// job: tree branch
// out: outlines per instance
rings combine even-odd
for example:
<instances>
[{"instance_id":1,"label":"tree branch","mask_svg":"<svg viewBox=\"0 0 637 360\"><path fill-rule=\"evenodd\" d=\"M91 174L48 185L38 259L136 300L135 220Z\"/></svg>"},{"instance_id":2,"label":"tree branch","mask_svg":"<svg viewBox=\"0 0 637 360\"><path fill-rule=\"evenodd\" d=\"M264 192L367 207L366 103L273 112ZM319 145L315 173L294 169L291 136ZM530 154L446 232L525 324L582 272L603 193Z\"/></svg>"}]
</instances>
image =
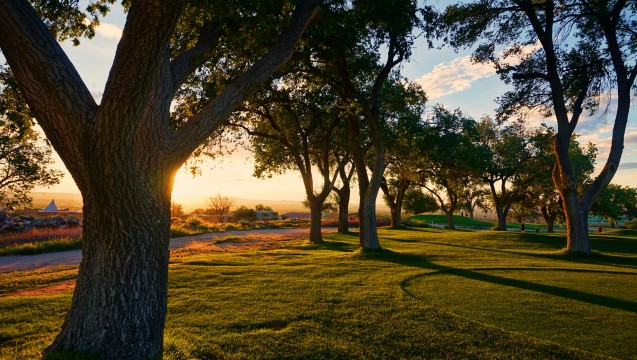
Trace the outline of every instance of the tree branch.
<instances>
[{"instance_id":1,"label":"tree branch","mask_svg":"<svg viewBox=\"0 0 637 360\"><path fill-rule=\"evenodd\" d=\"M94 120L97 106L90 92L61 47L31 6L27 0L0 1L0 47L25 97L30 109L39 122L51 143L77 181L85 172L79 159L84 155L81 144L86 126Z\"/></svg>"},{"instance_id":2,"label":"tree branch","mask_svg":"<svg viewBox=\"0 0 637 360\"><path fill-rule=\"evenodd\" d=\"M122 35L105 88L104 95L98 111L96 129L91 141L98 144L105 140L111 142L115 137L125 149L130 142L141 119L141 115L147 102L149 94L155 81L158 68L168 46L171 35L181 13L185 0L166 1L154 0L139 0L132 3ZM125 134L129 136L110 137L102 135L112 133L115 128L118 134Z\"/></svg>"},{"instance_id":3,"label":"tree branch","mask_svg":"<svg viewBox=\"0 0 637 360\"><path fill-rule=\"evenodd\" d=\"M202 31L195 45L178 56L171 61L171 68L173 88L172 92L174 95L191 73L197 68L205 63L207 59L205 55L215 48L222 33L219 25L211 21L206 24L202 27Z\"/></svg>"},{"instance_id":4,"label":"tree branch","mask_svg":"<svg viewBox=\"0 0 637 360\"><path fill-rule=\"evenodd\" d=\"M293 17L293 23L291 27L285 30L265 55L252 65L248 71L226 87L218 96L206 105L180 128L175 133L169 147L175 162L180 163L186 160L191 153L222 124L244 99L248 95L253 92L257 86L267 80L283 63L289 59L296 44L312 19L318 14L319 8L315 0L298 2Z\"/></svg>"},{"instance_id":5,"label":"tree branch","mask_svg":"<svg viewBox=\"0 0 637 360\"><path fill-rule=\"evenodd\" d=\"M548 75L543 73L537 72L532 72L528 73L515 73L512 75L512 79L516 80L520 80L541 79L549 81L548 76Z\"/></svg>"}]
</instances>

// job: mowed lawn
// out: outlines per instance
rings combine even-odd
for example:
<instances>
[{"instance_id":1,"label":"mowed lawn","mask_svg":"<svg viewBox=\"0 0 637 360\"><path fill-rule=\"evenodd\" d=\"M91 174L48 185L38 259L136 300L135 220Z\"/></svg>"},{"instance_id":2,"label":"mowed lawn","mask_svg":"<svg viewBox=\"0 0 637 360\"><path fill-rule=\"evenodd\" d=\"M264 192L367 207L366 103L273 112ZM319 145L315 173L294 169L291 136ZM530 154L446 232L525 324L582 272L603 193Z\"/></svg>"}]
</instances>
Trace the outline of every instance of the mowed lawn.
<instances>
[{"instance_id":1,"label":"mowed lawn","mask_svg":"<svg viewBox=\"0 0 637 360\"><path fill-rule=\"evenodd\" d=\"M379 253L363 253L357 250L357 235L329 234L324 245L310 245L303 239L294 239L229 251L205 252L195 249L173 253L170 268L169 303L165 336L165 359L553 359L637 358L637 232L625 230L592 235L592 245L597 251L590 259L563 255L564 235L509 232L476 232L435 229L381 230L381 243L386 250ZM72 295L68 292L59 295L31 297L0 297L0 358L37 358L59 330ZM73 276L74 269L57 269L44 272L0 274L0 293L5 295L23 289L50 285Z\"/></svg>"}]
</instances>

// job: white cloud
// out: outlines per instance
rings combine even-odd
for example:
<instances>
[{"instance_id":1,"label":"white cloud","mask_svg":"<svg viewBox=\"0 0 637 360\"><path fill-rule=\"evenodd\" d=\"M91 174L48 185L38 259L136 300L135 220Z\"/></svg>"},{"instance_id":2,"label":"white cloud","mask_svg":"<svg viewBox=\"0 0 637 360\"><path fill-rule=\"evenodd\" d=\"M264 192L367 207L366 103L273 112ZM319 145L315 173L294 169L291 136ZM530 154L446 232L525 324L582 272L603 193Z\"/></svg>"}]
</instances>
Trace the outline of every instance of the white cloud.
<instances>
[{"instance_id":1,"label":"white cloud","mask_svg":"<svg viewBox=\"0 0 637 360\"><path fill-rule=\"evenodd\" d=\"M620 163L620 166L619 166L621 170L637 169L637 162L627 162L625 163Z\"/></svg>"},{"instance_id":2,"label":"white cloud","mask_svg":"<svg viewBox=\"0 0 637 360\"><path fill-rule=\"evenodd\" d=\"M491 64L473 64L470 56L460 57L448 62L444 62L436 65L432 71L415 80L415 82L421 85L426 92L429 98L432 99L462 91L469 88L475 81L495 75L495 70Z\"/></svg>"},{"instance_id":3,"label":"white cloud","mask_svg":"<svg viewBox=\"0 0 637 360\"><path fill-rule=\"evenodd\" d=\"M473 63L470 56L463 56L450 61L440 63L433 68L432 72L426 74L415 80L416 83L420 84L427 93L428 97L432 99L462 91L468 89L474 82L491 76L496 74L493 64L489 63ZM538 43L528 45L523 47L521 52L522 56L530 54L542 46ZM513 58L502 59L504 63L511 65L516 64L520 62L520 58L515 57ZM501 58L504 54L505 50L501 50L498 54Z\"/></svg>"},{"instance_id":4,"label":"white cloud","mask_svg":"<svg viewBox=\"0 0 637 360\"><path fill-rule=\"evenodd\" d=\"M122 28L117 25L109 23L102 22L96 29L96 33L101 36L108 39L113 39L120 40L122 33Z\"/></svg>"}]
</instances>

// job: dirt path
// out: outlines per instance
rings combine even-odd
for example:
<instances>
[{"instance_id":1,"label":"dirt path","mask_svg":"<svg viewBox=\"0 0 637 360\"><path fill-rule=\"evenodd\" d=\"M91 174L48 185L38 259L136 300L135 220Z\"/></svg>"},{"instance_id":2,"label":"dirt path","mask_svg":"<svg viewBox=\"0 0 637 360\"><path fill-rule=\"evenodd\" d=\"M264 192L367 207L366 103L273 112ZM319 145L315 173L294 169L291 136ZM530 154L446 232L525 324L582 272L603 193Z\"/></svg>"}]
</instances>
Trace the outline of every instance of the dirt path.
<instances>
[{"instance_id":1,"label":"dirt path","mask_svg":"<svg viewBox=\"0 0 637 360\"><path fill-rule=\"evenodd\" d=\"M80 250L71 250L62 252L48 253L33 255L20 255L0 256L0 273L48 268L52 267L67 266L75 266L79 265L82 255ZM243 237L249 235L252 243L258 242L279 240L283 237L292 238L305 237L309 235L309 228L301 228L297 229L277 229L242 231L230 231L223 233L213 233L194 236L171 239L170 248L175 249L183 248L193 243L210 241L216 238L220 239L228 237ZM245 245L247 241L239 241L235 242L225 242L214 245L220 249ZM324 233L335 232L335 228L322 229Z\"/></svg>"}]
</instances>

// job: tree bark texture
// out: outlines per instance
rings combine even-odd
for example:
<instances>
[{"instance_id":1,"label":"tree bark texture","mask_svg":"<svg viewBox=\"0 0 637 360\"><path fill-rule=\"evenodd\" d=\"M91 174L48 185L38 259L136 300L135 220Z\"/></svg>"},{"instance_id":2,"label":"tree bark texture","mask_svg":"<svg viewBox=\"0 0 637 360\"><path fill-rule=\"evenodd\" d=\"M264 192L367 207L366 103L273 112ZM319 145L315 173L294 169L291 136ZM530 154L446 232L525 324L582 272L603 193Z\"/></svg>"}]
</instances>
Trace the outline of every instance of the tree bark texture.
<instances>
[{"instance_id":1,"label":"tree bark texture","mask_svg":"<svg viewBox=\"0 0 637 360\"><path fill-rule=\"evenodd\" d=\"M349 209L350 192L349 183L346 187L345 184L338 193L339 200L338 203L338 227L337 232L342 234L349 232Z\"/></svg>"},{"instance_id":2,"label":"tree bark texture","mask_svg":"<svg viewBox=\"0 0 637 360\"><path fill-rule=\"evenodd\" d=\"M115 181L109 186L103 186L83 194L84 204L84 218L82 260L71 306L61 331L47 351L60 350L97 353L106 359L141 359L152 358L162 353L163 331L166 311L170 230L170 186L164 186L160 192L130 181ZM135 178L134 174L121 174L131 179Z\"/></svg>"},{"instance_id":3,"label":"tree bark texture","mask_svg":"<svg viewBox=\"0 0 637 360\"><path fill-rule=\"evenodd\" d=\"M381 250L377 232L376 207L376 201L380 187L381 182L384 169L384 148L382 142L374 141L374 161L373 170L371 176L368 175L364 152L361 148L360 133L360 119L355 116L348 116L348 138L353 161L357 174L360 204L359 205L359 239L360 247L368 251L377 251Z\"/></svg>"},{"instance_id":4,"label":"tree bark texture","mask_svg":"<svg viewBox=\"0 0 637 360\"><path fill-rule=\"evenodd\" d=\"M447 228L453 229L454 227L455 229L454 218L454 212L452 209L451 211L447 211L445 212L447 217Z\"/></svg>"},{"instance_id":5,"label":"tree bark texture","mask_svg":"<svg viewBox=\"0 0 637 360\"><path fill-rule=\"evenodd\" d=\"M557 215L550 211L549 206L548 204L545 204L540 207L542 215L547 225L547 232L549 233L553 233L554 231L554 225Z\"/></svg>"},{"instance_id":6,"label":"tree bark texture","mask_svg":"<svg viewBox=\"0 0 637 360\"><path fill-rule=\"evenodd\" d=\"M322 211L324 200L319 199L315 196L308 196L308 200L310 205L311 218L310 229L310 243L321 243L323 242L321 230L322 226Z\"/></svg>"}]
</instances>

